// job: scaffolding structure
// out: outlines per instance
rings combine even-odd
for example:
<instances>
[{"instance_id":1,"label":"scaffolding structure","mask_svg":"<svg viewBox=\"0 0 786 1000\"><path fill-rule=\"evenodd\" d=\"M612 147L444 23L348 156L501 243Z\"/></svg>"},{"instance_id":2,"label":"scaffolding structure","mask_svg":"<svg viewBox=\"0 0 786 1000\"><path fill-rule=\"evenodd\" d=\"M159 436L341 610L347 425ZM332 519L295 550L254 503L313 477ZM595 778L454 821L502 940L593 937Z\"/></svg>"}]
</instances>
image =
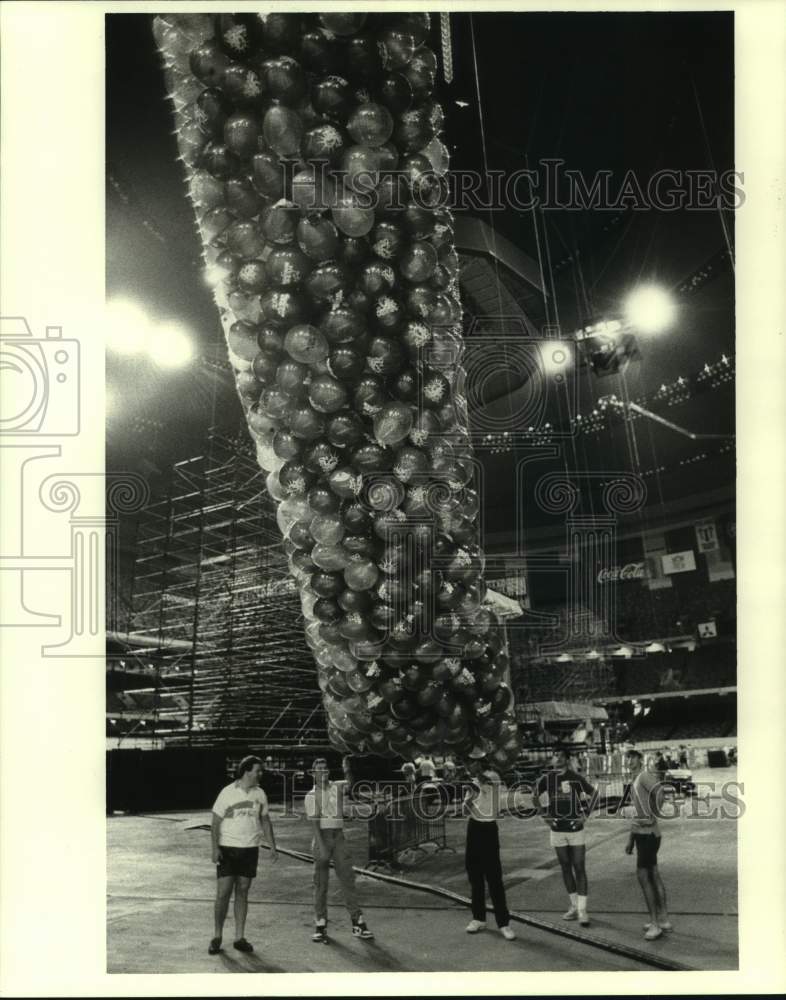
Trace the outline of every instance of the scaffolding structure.
<instances>
[{"instance_id":1,"label":"scaffolding structure","mask_svg":"<svg viewBox=\"0 0 786 1000\"><path fill-rule=\"evenodd\" d=\"M175 465L168 494L147 507L139 518L128 624L122 633L115 634L124 657L124 672L147 671L152 682L115 695L114 716L137 712L147 734L171 745L263 749L272 738L278 747L320 745L326 743L326 726L313 658L304 640L304 622L294 582L289 575L274 506L265 489L265 478L246 436L230 438L215 430L209 434L204 454Z\"/></svg>"}]
</instances>

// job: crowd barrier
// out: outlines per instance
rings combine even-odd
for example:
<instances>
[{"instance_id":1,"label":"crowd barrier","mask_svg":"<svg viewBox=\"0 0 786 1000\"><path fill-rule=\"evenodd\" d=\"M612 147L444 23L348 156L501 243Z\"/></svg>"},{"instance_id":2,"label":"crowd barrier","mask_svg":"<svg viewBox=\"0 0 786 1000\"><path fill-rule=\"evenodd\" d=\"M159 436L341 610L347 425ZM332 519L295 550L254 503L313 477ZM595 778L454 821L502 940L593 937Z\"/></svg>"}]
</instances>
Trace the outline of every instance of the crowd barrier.
<instances>
[{"instance_id":1,"label":"crowd barrier","mask_svg":"<svg viewBox=\"0 0 786 1000\"><path fill-rule=\"evenodd\" d=\"M368 822L368 868L394 870L399 866L400 855L406 851L420 851L426 854L426 847L431 846L437 851L455 851L447 843L446 820L448 813L448 797L438 785L423 785L411 792L407 791L395 797L376 802L373 813Z\"/></svg>"}]
</instances>

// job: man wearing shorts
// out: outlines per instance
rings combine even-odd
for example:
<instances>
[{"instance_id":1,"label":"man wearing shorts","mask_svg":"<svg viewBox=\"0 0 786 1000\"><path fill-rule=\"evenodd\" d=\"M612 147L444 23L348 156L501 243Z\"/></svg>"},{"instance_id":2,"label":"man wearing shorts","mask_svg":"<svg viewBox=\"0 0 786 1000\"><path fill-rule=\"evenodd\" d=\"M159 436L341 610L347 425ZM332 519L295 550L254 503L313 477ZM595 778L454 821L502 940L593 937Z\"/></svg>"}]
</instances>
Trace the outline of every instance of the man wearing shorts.
<instances>
[{"instance_id":1,"label":"man wearing shorts","mask_svg":"<svg viewBox=\"0 0 786 1000\"><path fill-rule=\"evenodd\" d=\"M533 793L533 804L550 829L550 842L555 851L561 867L563 879L570 901L569 909L562 915L565 920L578 920L583 927L589 925L587 906L588 891L585 864L586 844L584 826L584 821L587 810L581 800L582 796L593 797L596 791L583 775L570 768L570 757L566 750L557 749L554 756L554 767L539 778ZM545 791L549 800L544 808L540 798Z\"/></svg>"},{"instance_id":2,"label":"man wearing shorts","mask_svg":"<svg viewBox=\"0 0 786 1000\"><path fill-rule=\"evenodd\" d=\"M625 755L632 779L631 790L631 807L633 814L629 839L625 849L627 854L632 854L635 846L637 854L637 876L650 914L650 922L645 925L645 939L654 940L662 936L663 932L672 929L668 914L665 888L659 872L657 861L661 840L661 835L658 820L662 787L658 775L644 769L642 754L636 750L631 750Z\"/></svg>"},{"instance_id":3,"label":"man wearing shorts","mask_svg":"<svg viewBox=\"0 0 786 1000\"><path fill-rule=\"evenodd\" d=\"M213 805L211 830L212 836L212 859L217 868L217 893L214 908L214 934L208 950L211 955L222 951L222 932L230 900L234 888L235 949L242 952L253 952L253 946L245 939L245 927L248 905L248 894L251 882L257 873L259 846L262 836L270 844L272 861L277 861L277 853L272 825L269 814L267 797L258 784L264 764L257 756L246 756L239 764L236 771L236 780L222 789Z\"/></svg>"},{"instance_id":4,"label":"man wearing shorts","mask_svg":"<svg viewBox=\"0 0 786 1000\"><path fill-rule=\"evenodd\" d=\"M350 914L353 935L365 940L373 940L373 934L367 927L357 900L354 874L343 833L345 792L351 781L348 762L344 761L344 781L330 781L328 764L325 758L316 758L312 768L314 787L306 795L304 801L305 812L313 827L312 852L314 856L314 880L315 930L312 941L328 944L327 927L327 899L331 859L341 886L345 905Z\"/></svg>"}]
</instances>

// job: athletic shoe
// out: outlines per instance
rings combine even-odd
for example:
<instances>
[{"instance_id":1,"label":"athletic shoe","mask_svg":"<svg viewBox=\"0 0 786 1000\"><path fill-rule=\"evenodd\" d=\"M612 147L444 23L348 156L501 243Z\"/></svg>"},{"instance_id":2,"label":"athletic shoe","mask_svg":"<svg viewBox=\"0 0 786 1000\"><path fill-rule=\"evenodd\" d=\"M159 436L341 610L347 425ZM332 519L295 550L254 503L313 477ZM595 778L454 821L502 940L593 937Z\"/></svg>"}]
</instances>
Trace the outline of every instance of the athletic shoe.
<instances>
[{"instance_id":1,"label":"athletic shoe","mask_svg":"<svg viewBox=\"0 0 786 1000\"><path fill-rule=\"evenodd\" d=\"M578 911L575 907L571 906L562 916L562 920L571 921L578 919Z\"/></svg>"},{"instance_id":2,"label":"athletic shoe","mask_svg":"<svg viewBox=\"0 0 786 1000\"><path fill-rule=\"evenodd\" d=\"M244 938L242 938L237 940L233 943L233 947L237 950L246 953L250 953L254 951L253 946Z\"/></svg>"},{"instance_id":3,"label":"athletic shoe","mask_svg":"<svg viewBox=\"0 0 786 1000\"><path fill-rule=\"evenodd\" d=\"M673 927L670 921L661 922L659 920L658 925L662 931L672 931ZM653 925L648 922L643 925L645 930L649 929Z\"/></svg>"},{"instance_id":4,"label":"athletic shoe","mask_svg":"<svg viewBox=\"0 0 786 1000\"><path fill-rule=\"evenodd\" d=\"M208 950L208 953L212 955L219 954L222 950L222 939L218 937L214 937L210 942Z\"/></svg>"},{"instance_id":5,"label":"athletic shoe","mask_svg":"<svg viewBox=\"0 0 786 1000\"><path fill-rule=\"evenodd\" d=\"M358 937L364 940L374 940L374 935L368 928L362 916L356 921L352 921L352 932L353 936Z\"/></svg>"},{"instance_id":6,"label":"athletic shoe","mask_svg":"<svg viewBox=\"0 0 786 1000\"><path fill-rule=\"evenodd\" d=\"M322 943L327 944L328 942L327 930L326 925L317 925L311 940L316 943Z\"/></svg>"},{"instance_id":7,"label":"athletic shoe","mask_svg":"<svg viewBox=\"0 0 786 1000\"><path fill-rule=\"evenodd\" d=\"M654 940L662 936L663 932L661 928L657 925L651 925L645 933L643 937L647 940Z\"/></svg>"},{"instance_id":8,"label":"athletic shoe","mask_svg":"<svg viewBox=\"0 0 786 1000\"><path fill-rule=\"evenodd\" d=\"M514 931L507 925L499 928L501 933L505 939L510 941L516 939L516 935Z\"/></svg>"},{"instance_id":9,"label":"athletic shoe","mask_svg":"<svg viewBox=\"0 0 786 1000\"><path fill-rule=\"evenodd\" d=\"M589 915L585 912L579 912L578 917L579 924L582 926L589 926L590 922Z\"/></svg>"},{"instance_id":10,"label":"athletic shoe","mask_svg":"<svg viewBox=\"0 0 786 1000\"><path fill-rule=\"evenodd\" d=\"M486 923L475 919L472 919L466 928L466 932L472 934L477 933L482 930L486 929Z\"/></svg>"}]
</instances>

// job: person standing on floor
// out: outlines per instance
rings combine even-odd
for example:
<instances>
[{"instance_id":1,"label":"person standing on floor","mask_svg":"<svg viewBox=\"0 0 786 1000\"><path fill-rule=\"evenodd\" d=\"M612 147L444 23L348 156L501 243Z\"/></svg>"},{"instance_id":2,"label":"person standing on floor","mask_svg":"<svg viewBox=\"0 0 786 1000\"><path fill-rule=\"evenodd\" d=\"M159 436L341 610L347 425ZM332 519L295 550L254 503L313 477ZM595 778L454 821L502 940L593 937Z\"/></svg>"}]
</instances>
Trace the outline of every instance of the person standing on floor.
<instances>
[{"instance_id":1,"label":"person standing on floor","mask_svg":"<svg viewBox=\"0 0 786 1000\"><path fill-rule=\"evenodd\" d=\"M242 952L253 952L253 946L244 938L250 885L257 872L259 845L263 837L270 844L272 861L277 861L277 850L265 792L258 786L263 767L262 761L257 756L247 756L241 760L236 769L236 780L222 789L213 805L211 829L213 862L217 867L217 892L214 908L214 935L209 945L209 954L217 954L222 951L222 934L231 896L234 888L235 949Z\"/></svg>"},{"instance_id":2,"label":"person standing on floor","mask_svg":"<svg viewBox=\"0 0 786 1000\"><path fill-rule=\"evenodd\" d=\"M466 842L465 864L471 887L472 919L465 930L472 935L486 928L486 884L489 891L498 928L506 940L514 940L516 936L509 924L510 919L502 877L499 835L497 820L499 816L500 777L495 771L483 770L475 779L465 798L465 810L468 816Z\"/></svg>"},{"instance_id":3,"label":"person standing on floor","mask_svg":"<svg viewBox=\"0 0 786 1000\"><path fill-rule=\"evenodd\" d=\"M565 749L556 749L552 768L539 778L533 792L533 804L550 829L550 841L560 863L564 883L570 899L569 909L563 915L564 920L578 920L582 926L588 926L590 922L587 910L588 888L585 864L586 844L584 822L587 809L581 800L583 795L592 798L595 794L595 789L585 777L570 767L570 756ZM549 800L544 808L540 799L545 791Z\"/></svg>"},{"instance_id":4,"label":"person standing on floor","mask_svg":"<svg viewBox=\"0 0 786 1000\"><path fill-rule=\"evenodd\" d=\"M346 761L344 767L345 780L339 781L330 781L328 764L325 758L316 758L312 768L314 787L306 795L304 801L306 815L312 823L313 831L315 929L312 941L328 944L327 927L327 899L331 859L342 889L345 905L350 914L353 935L364 940L372 940L374 936L367 926L357 901L354 873L348 854L343 831L344 819L344 793L350 781Z\"/></svg>"},{"instance_id":5,"label":"person standing on floor","mask_svg":"<svg viewBox=\"0 0 786 1000\"><path fill-rule=\"evenodd\" d=\"M661 833L658 822L662 789L661 780L657 774L645 769L642 753L633 749L625 756L632 777L631 792L631 809L633 814L630 835L624 851L631 855L635 847L637 854L637 876L651 919L645 926L645 940L654 940L662 936L663 932L672 929L667 907L666 891L659 870L657 861L661 840Z\"/></svg>"}]
</instances>

